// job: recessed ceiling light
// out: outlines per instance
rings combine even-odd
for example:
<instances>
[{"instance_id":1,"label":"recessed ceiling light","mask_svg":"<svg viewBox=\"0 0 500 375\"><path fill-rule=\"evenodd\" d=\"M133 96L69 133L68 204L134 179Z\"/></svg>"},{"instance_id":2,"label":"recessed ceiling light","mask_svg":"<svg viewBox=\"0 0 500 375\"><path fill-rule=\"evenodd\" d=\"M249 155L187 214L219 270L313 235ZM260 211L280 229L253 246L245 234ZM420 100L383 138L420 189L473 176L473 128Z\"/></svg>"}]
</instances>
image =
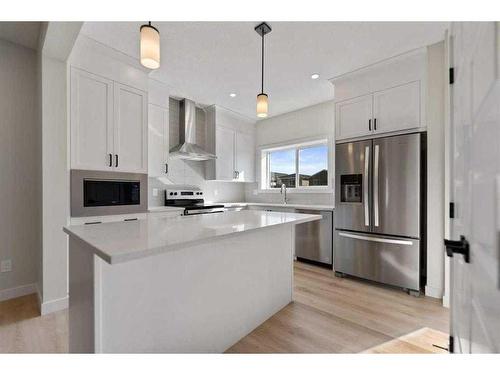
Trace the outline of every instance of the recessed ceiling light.
<instances>
[{"instance_id":1,"label":"recessed ceiling light","mask_svg":"<svg viewBox=\"0 0 500 375\"><path fill-rule=\"evenodd\" d=\"M311 75L311 79L313 79L314 80L319 78L319 74L315 73Z\"/></svg>"},{"instance_id":2,"label":"recessed ceiling light","mask_svg":"<svg viewBox=\"0 0 500 375\"><path fill-rule=\"evenodd\" d=\"M229 96L233 98L236 97L236 93L230 93Z\"/></svg>"}]
</instances>

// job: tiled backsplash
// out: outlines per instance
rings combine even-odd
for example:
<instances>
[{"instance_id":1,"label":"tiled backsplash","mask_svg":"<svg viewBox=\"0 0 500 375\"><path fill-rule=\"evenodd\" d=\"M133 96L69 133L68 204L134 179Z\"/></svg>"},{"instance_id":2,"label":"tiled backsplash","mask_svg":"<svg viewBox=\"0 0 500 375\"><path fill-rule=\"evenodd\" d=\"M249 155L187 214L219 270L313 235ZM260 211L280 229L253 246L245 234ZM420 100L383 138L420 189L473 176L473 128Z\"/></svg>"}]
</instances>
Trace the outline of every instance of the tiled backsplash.
<instances>
[{"instance_id":1,"label":"tiled backsplash","mask_svg":"<svg viewBox=\"0 0 500 375\"><path fill-rule=\"evenodd\" d=\"M332 192L328 193L292 193L288 192L287 197L289 203L298 204L306 204L329 205L334 205L334 195ZM278 193L267 193L259 192L256 194L253 193L258 190L258 183L249 183L245 185L245 201L249 202L268 203L282 203L283 199L282 195Z\"/></svg>"},{"instance_id":2,"label":"tiled backsplash","mask_svg":"<svg viewBox=\"0 0 500 375\"><path fill-rule=\"evenodd\" d=\"M148 182L149 198L149 206L151 207L164 205L164 190L168 184L193 185L200 187L205 193L205 200L213 202L235 202L244 201L245 193L244 183L217 181L207 181L205 178L205 166L203 161L193 161L177 159L170 159L168 163L169 172L167 176L159 178L150 177ZM169 137L170 149L179 143L179 117L180 101L171 98L169 102ZM205 112L201 109L197 107L196 114L196 139L199 146L204 147L205 141ZM153 196L153 189L157 189L157 196Z\"/></svg>"}]
</instances>

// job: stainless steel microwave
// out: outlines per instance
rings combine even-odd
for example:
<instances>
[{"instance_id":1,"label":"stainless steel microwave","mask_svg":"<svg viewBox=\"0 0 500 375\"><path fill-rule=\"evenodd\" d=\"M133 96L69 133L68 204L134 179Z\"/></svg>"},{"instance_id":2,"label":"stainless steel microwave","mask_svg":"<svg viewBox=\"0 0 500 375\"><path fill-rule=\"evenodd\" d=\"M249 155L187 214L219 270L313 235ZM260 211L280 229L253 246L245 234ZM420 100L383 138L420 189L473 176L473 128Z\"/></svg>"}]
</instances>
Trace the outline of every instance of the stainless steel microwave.
<instances>
[{"instance_id":1,"label":"stainless steel microwave","mask_svg":"<svg viewBox=\"0 0 500 375\"><path fill-rule=\"evenodd\" d=\"M147 174L141 174L118 172L97 171L83 170L71 170L71 217L78 217L96 216L107 215L138 213L147 211Z\"/></svg>"}]
</instances>

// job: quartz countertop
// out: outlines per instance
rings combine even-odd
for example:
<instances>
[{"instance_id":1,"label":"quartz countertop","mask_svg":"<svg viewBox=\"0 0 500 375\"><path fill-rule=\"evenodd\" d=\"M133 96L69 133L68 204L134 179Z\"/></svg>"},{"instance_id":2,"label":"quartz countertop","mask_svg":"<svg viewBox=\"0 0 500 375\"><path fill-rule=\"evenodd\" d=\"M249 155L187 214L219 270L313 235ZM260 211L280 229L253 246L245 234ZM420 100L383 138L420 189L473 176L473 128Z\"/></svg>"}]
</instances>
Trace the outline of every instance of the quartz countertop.
<instances>
[{"instance_id":1,"label":"quartz countertop","mask_svg":"<svg viewBox=\"0 0 500 375\"><path fill-rule=\"evenodd\" d=\"M147 219L134 221L105 223L92 225L76 225L64 227L64 232L73 237L85 243L90 250L108 263L113 264L171 251L244 232L253 231L277 225L298 224L322 219L321 215L243 210L204 215L184 216L169 218L148 217Z\"/></svg>"},{"instance_id":2,"label":"quartz countertop","mask_svg":"<svg viewBox=\"0 0 500 375\"><path fill-rule=\"evenodd\" d=\"M230 202L226 203L220 203L229 208L232 207L239 207L256 206L277 207L281 207L285 208L286 207L300 209L316 210L333 211L335 206L331 205L324 205L304 204L286 203L288 204L276 203L254 202Z\"/></svg>"},{"instance_id":3,"label":"quartz countertop","mask_svg":"<svg viewBox=\"0 0 500 375\"><path fill-rule=\"evenodd\" d=\"M148 210L149 213L168 212L183 212L184 210L184 208L183 207L163 206L157 206L153 207L149 207Z\"/></svg>"}]
</instances>

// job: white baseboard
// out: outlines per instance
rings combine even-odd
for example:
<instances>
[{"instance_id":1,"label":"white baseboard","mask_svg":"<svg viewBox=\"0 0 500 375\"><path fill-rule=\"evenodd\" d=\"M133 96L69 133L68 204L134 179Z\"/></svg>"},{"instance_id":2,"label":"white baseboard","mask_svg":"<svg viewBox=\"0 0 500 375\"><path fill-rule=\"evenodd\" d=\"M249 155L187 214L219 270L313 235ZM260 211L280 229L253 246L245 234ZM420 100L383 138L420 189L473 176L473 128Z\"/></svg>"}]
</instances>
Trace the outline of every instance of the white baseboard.
<instances>
[{"instance_id":1,"label":"white baseboard","mask_svg":"<svg viewBox=\"0 0 500 375\"><path fill-rule=\"evenodd\" d=\"M45 315L48 314L68 308L69 303L69 299L67 295L66 297L61 298L43 302L41 303L40 308L41 315Z\"/></svg>"},{"instance_id":2,"label":"white baseboard","mask_svg":"<svg viewBox=\"0 0 500 375\"><path fill-rule=\"evenodd\" d=\"M13 288L8 289L0 290L0 301L8 300L11 299L27 295L32 294L37 292L36 284L26 284L28 285L24 285Z\"/></svg>"},{"instance_id":3,"label":"white baseboard","mask_svg":"<svg viewBox=\"0 0 500 375\"><path fill-rule=\"evenodd\" d=\"M447 308L450 308L450 301L449 294L445 294L443 297L443 306Z\"/></svg>"},{"instance_id":4,"label":"white baseboard","mask_svg":"<svg viewBox=\"0 0 500 375\"><path fill-rule=\"evenodd\" d=\"M442 299L443 297L443 292L442 288L435 288L427 285L426 287L425 285L425 295L431 297L439 299Z\"/></svg>"}]
</instances>

